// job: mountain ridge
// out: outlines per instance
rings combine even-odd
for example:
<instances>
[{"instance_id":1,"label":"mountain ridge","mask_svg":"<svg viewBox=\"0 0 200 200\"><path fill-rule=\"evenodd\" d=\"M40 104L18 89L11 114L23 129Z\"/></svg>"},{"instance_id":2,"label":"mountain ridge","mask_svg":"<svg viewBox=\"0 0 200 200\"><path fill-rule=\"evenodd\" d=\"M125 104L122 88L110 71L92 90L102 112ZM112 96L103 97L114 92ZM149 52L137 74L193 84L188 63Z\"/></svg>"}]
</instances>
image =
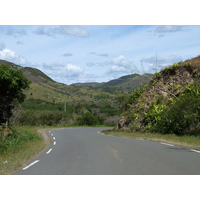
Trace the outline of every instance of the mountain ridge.
<instances>
[{"instance_id":1,"label":"mountain ridge","mask_svg":"<svg viewBox=\"0 0 200 200\"><path fill-rule=\"evenodd\" d=\"M144 83L148 83L151 79L153 76L153 74L149 74L148 73L144 74L141 75L139 74L134 74L122 76L118 78L110 80L111 81L99 83L97 82L80 83L76 83L70 85L72 86L76 86L89 87L99 88L102 87L119 86L123 87L128 89L141 87Z\"/></svg>"},{"instance_id":2,"label":"mountain ridge","mask_svg":"<svg viewBox=\"0 0 200 200\"><path fill-rule=\"evenodd\" d=\"M94 102L97 103L107 100L108 103L112 103L109 101L113 101L117 93L125 94L130 92L133 89L139 87L143 84L141 77L144 77L141 75L129 75L103 83L85 83L81 85L77 86L77 84L68 85L63 83L59 83L53 80L40 70L35 68L27 67L23 67L10 62L4 60L0 60L0 64L4 64L7 65L13 69L23 70L22 71L26 78L31 81L30 88L24 92L28 99L40 99L45 101L54 102L84 102L86 101L90 103ZM134 78L135 83L131 83L127 78L135 77ZM151 79L152 75L149 75L147 81ZM122 80L119 79L124 79Z\"/></svg>"}]
</instances>

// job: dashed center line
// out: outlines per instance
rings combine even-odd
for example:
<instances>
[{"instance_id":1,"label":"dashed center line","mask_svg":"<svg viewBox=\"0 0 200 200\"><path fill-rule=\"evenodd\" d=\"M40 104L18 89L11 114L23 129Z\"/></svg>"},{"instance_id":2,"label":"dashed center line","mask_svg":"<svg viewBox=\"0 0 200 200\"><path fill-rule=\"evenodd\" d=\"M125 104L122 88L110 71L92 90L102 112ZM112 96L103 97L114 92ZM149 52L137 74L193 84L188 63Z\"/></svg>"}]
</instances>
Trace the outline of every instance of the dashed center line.
<instances>
[{"instance_id":1,"label":"dashed center line","mask_svg":"<svg viewBox=\"0 0 200 200\"><path fill-rule=\"evenodd\" d=\"M162 144L170 146L174 146L174 145L166 143L160 142Z\"/></svg>"},{"instance_id":2,"label":"dashed center line","mask_svg":"<svg viewBox=\"0 0 200 200\"><path fill-rule=\"evenodd\" d=\"M33 165L39 162L39 160L37 160L33 162L27 166L22 169L22 170L26 170L27 169Z\"/></svg>"},{"instance_id":3,"label":"dashed center line","mask_svg":"<svg viewBox=\"0 0 200 200\"><path fill-rule=\"evenodd\" d=\"M56 145L56 141L55 140L53 145Z\"/></svg>"},{"instance_id":4,"label":"dashed center line","mask_svg":"<svg viewBox=\"0 0 200 200\"><path fill-rule=\"evenodd\" d=\"M51 149L48 149L50 150L45 153L48 154L52 151L52 147Z\"/></svg>"},{"instance_id":5,"label":"dashed center line","mask_svg":"<svg viewBox=\"0 0 200 200\"><path fill-rule=\"evenodd\" d=\"M55 137L52 138L55 140Z\"/></svg>"}]
</instances>

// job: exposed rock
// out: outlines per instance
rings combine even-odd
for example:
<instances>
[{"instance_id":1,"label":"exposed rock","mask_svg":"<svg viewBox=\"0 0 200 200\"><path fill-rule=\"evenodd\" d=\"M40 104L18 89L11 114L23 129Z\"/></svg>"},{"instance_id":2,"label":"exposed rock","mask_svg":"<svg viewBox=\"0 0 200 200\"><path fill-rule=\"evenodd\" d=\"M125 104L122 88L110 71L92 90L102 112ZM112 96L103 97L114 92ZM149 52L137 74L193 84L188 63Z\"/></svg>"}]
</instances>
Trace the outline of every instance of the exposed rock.
<instances>
[{"instance_id":1,"label":"exposed rock","mask_svg":"<svg viewBox=\"0 0 200 200\"><path fill-rule=\"evenodd\" d=\"M136 127L142 127L144 122L144 114L157 99L161 101L166 102L171 98L176 98L183 93L187 85L193 83L195 79L200 80L200 56L187 61L172 65L171 67L167 67L163 70L155 74L152 79L145 91L139 98L137 102L133 106L132 104L131 112L123 117L118 123L118 129L133 129ZM135 113L137 116L137 123L134 116L134 115Z\"/></svg>"}]
</instances>

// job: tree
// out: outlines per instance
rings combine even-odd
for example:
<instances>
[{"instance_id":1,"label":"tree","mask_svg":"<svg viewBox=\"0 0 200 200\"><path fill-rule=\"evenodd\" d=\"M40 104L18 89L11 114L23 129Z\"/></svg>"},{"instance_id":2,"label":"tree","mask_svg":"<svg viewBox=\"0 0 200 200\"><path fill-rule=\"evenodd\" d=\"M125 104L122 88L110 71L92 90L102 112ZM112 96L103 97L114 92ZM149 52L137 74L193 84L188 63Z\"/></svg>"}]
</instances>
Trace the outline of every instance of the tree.
<instances>
[{"instance_id":1,"label":"tree","mask_svg":"<svg viewBox=\"0 0 200 200\"><path fill-rule=\"evenodd\" d=\"M12 115L12 111L15 106L19 103L23 102L25 98L25 94L24 96L23 90L28 88L30 83L28 79L24 76L21 70L14 70L9 68L8 66L1 64L0 67L0 123L7 123Z\"/></svg>"},{"instance_id":2,"label":"tree","mask_svg":"<svg viewBox=\"0 0 200 200\"><path fill-rule=\"evenodd\" d=\"M77 124L80 125L86 125L91 126L96 125L101 123L98 117L98 116L95 115L89 112L84 113L81 117L80 115L77 119Z\"/></svg>"}]
</instances>

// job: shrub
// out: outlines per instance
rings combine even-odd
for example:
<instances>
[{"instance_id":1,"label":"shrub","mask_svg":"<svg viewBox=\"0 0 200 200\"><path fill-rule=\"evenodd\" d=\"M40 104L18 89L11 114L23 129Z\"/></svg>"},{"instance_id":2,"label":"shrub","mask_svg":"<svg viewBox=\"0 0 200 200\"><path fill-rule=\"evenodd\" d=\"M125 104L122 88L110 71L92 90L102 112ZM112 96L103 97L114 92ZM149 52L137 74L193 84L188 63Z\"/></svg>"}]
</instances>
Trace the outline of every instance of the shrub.
<instances>
[{"instance_id":1,"label":"shrub","mask_svg":"<svg viewBox=\"0 0 200 200\"><path fill-rule=\"evenodd\" d=\"M170 133L168 134L185 135L200 135L200 97L196 98L193 96L184 96L178 101L173 105L160 114L160 119L157 124L155 124L154 130L158 131L165 134Z\"/></svg>"},{"instance_id":2,"label":"shrub","mask_svg":"<svg viewBox=\"0 0 200 200\"><path fill-rule=\"evenodd\" d=\"M103 120L104 122L103 118L101 118L89 112L84 113L82 116L78 116L77 121L77 125L86 125L91 126L103 124Z\"/></svg>"},{"instance_id":3,"label":"shrub","mask_svg":"<svg viewBox=\"0 0 200 200\"><path fill-rule=\"evenodd\" d=\"M65 113L61 111L41 111L23 110L25 111L21 111L18 115L16 120L15 118L15 124L22 125L38 126L43 125L49 126L58 125L66 125L68 121L70 118L69 114Z\"/></svg>"},{"instance_id":4,"label":"shrub","mask_svg":"<svg viewBox=\"0 0 200 200\"><path fill-rule=\"evenodd\" d=\"M23 144L28 141L38 140L40 139L38 135L36 134L30 133L25 131L21 132L22 131L18 131L15 129L10 129L9 132L9 134L5 135L1 132L0 133L0 153L3 153L8 151L13 152L17 149Z\"/></svg>"}]
</instances>

